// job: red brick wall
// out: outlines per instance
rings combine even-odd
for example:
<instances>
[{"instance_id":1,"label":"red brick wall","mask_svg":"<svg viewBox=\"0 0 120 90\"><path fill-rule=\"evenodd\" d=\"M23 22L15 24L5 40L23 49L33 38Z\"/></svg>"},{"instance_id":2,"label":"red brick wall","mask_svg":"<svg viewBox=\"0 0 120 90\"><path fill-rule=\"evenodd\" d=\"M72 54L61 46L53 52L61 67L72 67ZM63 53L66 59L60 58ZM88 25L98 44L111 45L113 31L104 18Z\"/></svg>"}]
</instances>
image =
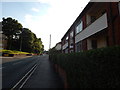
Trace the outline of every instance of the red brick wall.
<instances>
[{"instance_id":1,"label":"red brick wall","mask_svg":"<svg viewBox=\"0 0 120 90\"><path fill-rule=\"evenodd\" d=\"M108 29L107 27L108 31L108 46L113 46L114 44L114 37L112 23L113 25L112 20L112 13L111 15L112 10L111 7L112 9L111 4L112 3L106 3L107 8L106 6L107 17L108 23Z\"/></svg>"},{"instance_id":2,"label":"red brick wall","mask_svg":"<svg viewBox=\"0 0 120 90\"><path fill-rule=\"evenodd\" d=\"M87 40L86 39L82 41L82 47L84 51L87 50ZM85 30L87 24L86 21L86 16L85 14L82 18L83 24L83 30Z\"/></svg>"},{"instance_id":3,"label":"red brick wall","mask_svg":"<svg viewBox=\"0 0 120 90\"><path fill-rule=\"evenodd\" d=\"M86 16L85 14L82 18L83 24L83 31L85 29L87 24L86 21Z\"/></svg>"},{"instance_id":4,"label":"red brick wall","mask_svg":"<svg viewBox=\"0 0 120 90\"><path fill-rule=\"evenodd\" d=\"M114 24L115 28L114 26L115 31L115 35L116 45L120 45L120 15L119 18L118 16L114 22Z\"/></svg>"},{"instance_id":5,"label":"red brick wall","mask_svg":"<svg viewBox=\"0 0 120 90\"><path fill-rule=\"evenodd\" d=\"M86 51L87 49L87 39L86 39L82 41L82 45L83 51Z\"/></svg>"},{"instance_id":6,"label":"red brick wall","mask_svg":"<svg viewBox=\"0 0 120 90\"><path fill-rule=\"evenodd\" d=\"M118 3L112 3L111 8L112 6L112 10L113 14L112 12L113 18L113 22L114 28L113 26L114 30L115 34L114 33L115 37L115 45L120 45L120 17L119 12Z\"/></svg>"},{"instance_id":7,"label":"red brick wall","mask_svg":"<svg viewBox=\"0 0 120 90\"><path fill-rule=\"evenodd\" d=\"M107 3L106 7L107 5L106 9L108 18L108 44L109 46L120 45L120 18L119 14L118 3L114 2L110 3Z\"/></svg>"},{"instance_id":8,"label":"red brick wall","mask_svg":"<svg viewBox=\"0 0 120 90\"><path fill-rule=\"evenodd\" d=\"M73 51L74 53L76 48L75 45L75 39L76 33L75 28L76 30L75 26L76 28L75 23L72 27L73 35Z\"/></svg>"},{"instance_id":9,"label":"red brick wall","mask_svg":"<svg viewBox=\"0 0 120 90\"><path fill-rule=\"evenodd\" d=\"M105 3L106 5L105 6L106 8L108 24L107 33L107 42L108 46L120 45L120 17L119 13L118 4L117 2L107 2ZM87 25L86 24L86 16L85 14L82 18L83 24L83 31L85 29ZM83 49L83 50L87 50L87 40L86 39L82 41L83 45L82 43ZM75 26L72 27L74 28L72 28L74 32L74 53L75 51ZM69 43L68 44L69 46ZM69 50L68 51L69 53Z\"/></svg>"},{"instance_id":10,"label":"red brick wall","mask_svg":"<svg viewBox=\"0 0 120 90\"><path fill-rule=\"evenodd\" d=\"M68 38L68 53L70 53L70 33L69 31Z\"/></svg>"}]
</instances>

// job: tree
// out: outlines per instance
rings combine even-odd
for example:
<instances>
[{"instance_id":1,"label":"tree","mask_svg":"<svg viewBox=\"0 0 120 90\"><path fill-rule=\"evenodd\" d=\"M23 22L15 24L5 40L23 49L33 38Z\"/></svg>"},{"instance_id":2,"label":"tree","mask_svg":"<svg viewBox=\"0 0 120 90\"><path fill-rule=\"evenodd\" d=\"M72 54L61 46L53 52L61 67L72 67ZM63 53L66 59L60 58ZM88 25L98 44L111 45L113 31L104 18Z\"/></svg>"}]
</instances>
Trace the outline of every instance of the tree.
<instances>
[{"instance_id":1,"label":"tree","mask_svg":"<svg viewBox=\"0 0 120 90\"><path fill-rule=\"evenodd\" d=\"M35 53L39 54L42 53L43 49L44 51L44 47L42 43L41 38L37 38L35 34L32 32L30 32L32 31L27 28L23 28L23 30L21 34L20 39L23 41L19 43L21 44L19 45L23 46L21 47L22 49L21 50L26 52Z\"/></svg>"},{"instance_id":2,"label":"tree","mask_svg":"<svg viewBox=\"0 0 120 90\"><path fill-rule=\"evenodd\" d=\"M37 38L35 34L34 33L34 37L33 48L33 52L38 54L42 53L44 49L44 45L42 43L41 38Z\"/></svg>"},{"instance_id":3,"label":"tree","mask_svg":"<svg viewBox=\"0 0 120 90\"><path fill-rule=\"evenodd\" d=\"M2 25L3 25L2 30L4 35L5 34L7 36L8 44L8 48L6 49L18 50L26 52L35 53L39 54L43 52L44 48L44 45L42 43L41 38L37 38L35 34L30 30L28 28L24 28L23 29L22 24L18 23L18 21L14 19L13 19L10 17L6 18L7 19L3 18Z\"/></svg>"},{"instance_id":4,"label":"tree","mask_svg":"<svg viewBox=\"0 0 120 90\"><path fill-rule=\"evenodd\" d=\"M13 37L14 38L18 37L19 34L17 33L21 33L20 32L22 29L22 25L20 23L19 24L17 20L13 19L10 17L6 18L7 19L3 18L2 25L3 25L2 27L3 35L4 33L7 37L8 43L7 45L8 45L7 49L11 49Z\"/></svg>"},{"instance_id":5,"label":"tree","mask_svg":"<svg viewBox=\"0 0 120 90\"><path fill-rule=\"evenodd\" d=\"M32 45L34 40L34 36L32 32L30 32L32 31L27 28L23 28L22 32L20 36L20 43L21 47L20 45L22 51L28 52L32 53L30 52L34 52L33 51Z\"/></svg>"}]
</instances>

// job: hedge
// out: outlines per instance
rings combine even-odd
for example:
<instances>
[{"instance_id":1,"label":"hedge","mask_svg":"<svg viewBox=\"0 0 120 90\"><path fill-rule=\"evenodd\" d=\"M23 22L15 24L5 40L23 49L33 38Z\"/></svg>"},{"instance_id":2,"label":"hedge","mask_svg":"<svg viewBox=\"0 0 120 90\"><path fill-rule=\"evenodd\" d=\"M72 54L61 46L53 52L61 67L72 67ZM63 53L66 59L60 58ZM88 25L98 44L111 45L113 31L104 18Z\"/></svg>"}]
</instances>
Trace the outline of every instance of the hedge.
<instances>
[{"instance_id":1,"label":"hedge","mask_svg":"<svg viewBox=\"0 0 120 90\"><path fill-rule=\"evenodd\" d=\"M12 57L16 55L22 55L31 56L33 54L26 52L17 51L11 50L0 50L0 53L2 53L2 56L7 56Z\"/></svg>"},{"instance_id":2,"label":"hedge","mask_svg":"<svg viewBox=\"0 0 120 90\"><path fill-rule=\"evenodd\" d=\"M10 54L30 54L32 53L18 51L10 50L6 50L2 49L4 50L0 50L0 52Z\"/></svg>"},{"instance_id":3,"label":"hedge","mask_svg":"<svg viewBox=\"0 0 120 90\"><path fill-rule=\"evenodd\" d=\"M77 53L63 54L50 54L50 60L55 64L57 64L66 71L67 75L67 77L68 83L71 88L117 88L119 87L120 89L120 46L116 46L114 47L101 48L99 49L86 51Z\"/></svg>"}]
</instances>

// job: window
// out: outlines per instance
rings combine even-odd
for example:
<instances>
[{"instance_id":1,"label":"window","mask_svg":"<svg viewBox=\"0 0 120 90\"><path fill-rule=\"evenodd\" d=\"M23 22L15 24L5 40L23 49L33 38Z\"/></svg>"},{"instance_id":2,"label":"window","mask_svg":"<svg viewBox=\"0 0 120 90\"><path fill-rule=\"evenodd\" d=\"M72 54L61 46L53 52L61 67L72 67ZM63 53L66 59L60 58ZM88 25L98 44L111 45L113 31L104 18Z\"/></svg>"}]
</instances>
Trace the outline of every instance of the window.
<instances>
[{"instance_id":1,"label":"window","mask_svg":"<svg viewBox=\"0 0 120 90\"><path fill-rule=\"evenodd\" d=\"M71 39L73 36L73 30L70 34Z\"/></svg>"},{"instance_id":2,"label":"window","mask_svg":"<svg viewBox=\"0 0 120 90\"><path fill-rule=\"evenodd\" d=\"M65 53L68 53L68 49L69 48L65 49Z\"/></svg>"},{"instance_id":3,"label":"window","mask_svg":"<svg viewBox=\"0 0 120 90\"><path fill-rule=\"evenodd\" d=\"M71 43L71 46L73 46L73 43Z\"/></svg>"},{"instance_id":4,"label":"window","mask_svg":"<svg viewBox=\"0 0 120 90\"><path fill-rule=\"evenodd\" d=\"M69 39L70 43L70 47L72 43L73 45L73 30L70 34L70 41Z\"/></svg>"},{"instance_id":5,"label":"window","mask_svg":"<svg viewBox=\"0 0 120 90\"><path fill-rule=\"evenodd\" d=\"M68 35L65 40L65 43L69 42L68 41Z\"/></svg>"},{"instance_id":6,"label":"window","mask_svg":"<svg viewBox=\"0 0 120 90\"><path fill-rule=\"evenodd\" d=\"M70 44L73 44L73 39L70 39Z\"/></svg>"},{"instance_id":7,"label":"window","mask_svg":"<svg viewBox=\"0 0 120 90\"><path fill-rule=\"evenodd\" d=\"M96 19L96 17L95 16L91 16L91 23L93 23Z\"/></svg>"},{"instance_id":8,"label":"window","mask_svg":"<svg viewBox=\"0 0 120 90\"><path fill-rule=\"evenodd\" d=\"M74 50L70 50L70 53L74 52L72 51Z\"/></svg>"},{"instance_id":9,"label":"window","mask_svg":"<svg viewBox=\"0 0 120 90\"><path fill-rule=\"evenodd\" d=\"M93 40L91 41L92 49L96 49L97 47L97 40Z\"/></svg>"},{"instance_id":10,"label":"window","mask_svg":"<svg viewBox=\"0 0 120 90\"><path fill-rule=\"evenodd\" d=\"M83 26L83 22L82 21L77 25L76 30L76 34L78 34L81 30L82 32Z\"/></svg>"},{"instance_id":11,"label":"window","mask_svg":"<svg viewBox=\"0 0 120 90\"><path fill-rule=\"evenodd\" d=\"M76 44L76 52L78 52L82 51L82 41Z\"/></svg>"},{"instance_id":12,"label":"window","mask_svg":"<svg viewBox=\"0 0 120 90\"><path fill-rule=\"evenodd\" d=\"M66 40L68 40L68 36L67 35Z\"/></svg>"}]
</instances>

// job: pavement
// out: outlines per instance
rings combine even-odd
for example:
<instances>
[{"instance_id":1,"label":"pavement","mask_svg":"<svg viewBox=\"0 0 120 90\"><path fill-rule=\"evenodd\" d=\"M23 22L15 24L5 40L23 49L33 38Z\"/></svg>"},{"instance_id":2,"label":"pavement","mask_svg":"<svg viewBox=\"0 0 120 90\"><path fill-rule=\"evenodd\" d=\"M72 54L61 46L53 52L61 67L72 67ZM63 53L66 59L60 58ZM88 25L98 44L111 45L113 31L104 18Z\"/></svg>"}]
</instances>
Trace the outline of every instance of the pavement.
<instances>
[{"instance_id":1,"label":"pavement","mask_svg":"<svg viewBox=\"0 0 120 90\"><path fill-rule=\"evenodd\" d=\"M42 56L34 56L29 58L27 57L7 57L9 58L5 57L3 59L3 63L2 67L3 67L2 71L3 71L2 73L3 77L2 75L3 88L10 88L14 86L16 82L17 83L25 74L25 73L29 71L32 66L36 63L38 64L36 65L38 65L36 70L35 71L31 76L23 87L23 88L27 88L30 89L28 88L35 90L33 89L52 88L64 88L64 84L61 78L58 73L55 72L53 65L49 60L49 56L48 55L44 55Z\"/></svg>"},{"instance_id":2,"label":"pavement","mask_svg":"<svg viewBox=\"0 0 120 90\"><path fill-rule=\"evenodd\" d=\"M53 65L49 60L48 56L43 56L39 58L39 63L38 61L39 64L36 70L33 74L29 79L23 88L35 88L33 89L40 88L64 88L64 85L62 80L58 74L59 73L56 73L53 67Z\"/></svg>"}]
</instances>

